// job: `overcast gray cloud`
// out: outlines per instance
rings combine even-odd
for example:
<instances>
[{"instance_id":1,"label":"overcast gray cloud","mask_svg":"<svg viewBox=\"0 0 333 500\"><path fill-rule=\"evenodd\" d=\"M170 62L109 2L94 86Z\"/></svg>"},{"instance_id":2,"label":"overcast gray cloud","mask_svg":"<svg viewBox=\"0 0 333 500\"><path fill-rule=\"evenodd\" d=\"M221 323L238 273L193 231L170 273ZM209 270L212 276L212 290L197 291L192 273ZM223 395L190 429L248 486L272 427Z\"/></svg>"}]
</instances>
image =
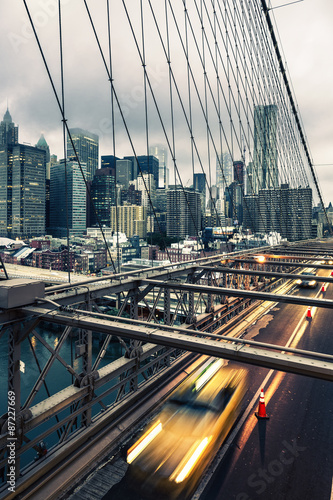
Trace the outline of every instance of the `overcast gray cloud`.
<instances>
[{"instance_id":1,"label":"overcast gray cloud","mask_svg":"<svg viewBox=\"0 0 333 500\"><path fill-rule=\"evenodd\" d=\"M332 164L333 95L331 91L333 77L330 63L333 38L332 28L333 8L331 0L305 0L300 3L272 10L277 26L314 164ZM43 131L53 153L62 158L61 117L33 35L22 1L0 0L0 63L1 73L0 96L0 115L4 114L8 101L12 118L20 127L20 141L35 144ZM113 154L110 97L108 78L89 23L82 0L62 0L63 21L66 116L70 127L82 127L100 135L100 154ZM146 153L144 94L142 68L121 1L111 1L112 51L114 85L138 155ZM166 133L171 145L173 141L171 122L168 69L158 35L147 6L148 2L143 2L145 10L145 44L147 69L158 103ZM27 0L58 91L60 91L59 49L57 0ZM191 165L189 132L175 88L173 88L176 148L175 153L185 184L191 175ZM192 103L193 133L200 152L201 161L207 171L210 159L214 179L215 164L214 147L210 143L210 158L207 151L207 131L195 90L192 85ZM171 61L188 118L187 69L176 29L172 27L170 34ZM107 30L105 1L89 2L91 10L107 59ZM148 99L149 119L149 142L166 144L166 138L150 95ZM129 155L133 153L118 110L116 108L116 156ZM317 172L326 203L332 200L333 179L330 174L332 166L317 166ZM132 1L127 3L140 48L142 49L140 16L134 14L139 8L140 2ZM166 43L164 12L160 1L153 1L160 24L162 38ZM180 30L184 36L184 19L182 1L172 3L180 20ZM212 121L212 128L218 124L212 100L208 98L208 113ZM190 44L193 67L197 66L202 74L193 39ZM243 145L234 140L235 158L241 157ZM230 129L227 112L222 109L222 118ZM282 5L283 0L271 0L271 7ZM202 76L197 84L204 96ZM213 69L206 54L207 69ZM198 24L193 15L193 26L198 29ZM200 165L196 160L196 171L200 171ZM215 143L219 142L217 133L214 137ZM247 154L252 147L249 143Z\"/></svg>"},{"instance_id":2,"label":"overcast gray cloud","mask_svg":"<svg viewBox=\"0 0 333 500\"><path fill-rule=\"evenodd\" d=\"M333 200L333 94L332 90L333 78L332 58L333 40L333 3L329 0L305 0L302 2L273 10L288 67L310 149L326 204ZM290 2L274 0L270 5L275 6Z\"/></svg>"}]
</instances>

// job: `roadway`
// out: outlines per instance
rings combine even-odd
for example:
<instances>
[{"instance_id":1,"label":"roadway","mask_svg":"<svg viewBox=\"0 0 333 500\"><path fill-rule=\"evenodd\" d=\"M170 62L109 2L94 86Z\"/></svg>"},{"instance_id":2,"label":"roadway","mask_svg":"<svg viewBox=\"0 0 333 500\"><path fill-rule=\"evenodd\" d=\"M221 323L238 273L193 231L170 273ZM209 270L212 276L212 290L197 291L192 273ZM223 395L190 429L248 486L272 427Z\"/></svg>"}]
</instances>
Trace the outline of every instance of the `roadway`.
<instances>
[{"instance_id":1,"label":"roadway","mask_svg":"<svg viewBox=\"0 0 333 500\"><path fill-rule=\"evenodd\" d=\"M61 271L49 269L39 268L14 264L5 263L6 270L10 279L16 278L27 279L35 279L40 281L44 281L48 283L64 283L68 282L68 272ZM78 274L71 272L71 282L79 282L87 279L89 277L86 275ZM2 276L4 274L1 269Z\"/></svg>"},{"instance_id":2,"label":"roadway","mask_svg":"<svg viewBox=\"0 0 333 500\"><path fill-rule=\"evenodd\" d=\"M250 374L250 386L244 402L244 415L248 415L243 424L241 419L209 469L193 499L215 500L253 500L257 499L290 500L332 500L333 442L332 424L333 402L333 385L319 380L255 367L247 367ZM306 319L307 307L278 303L257 322L248 329L244 338L330 354L333 352L333 339L331 333L333 314L329 309L312 309L312 320ZM144 498L130 492L126 474L122 480L108 491L102 499L144 500ZM294 288L293 294L329 299L333 300L333 288L330 284L323 294L319 285L315 290ZM271 419L258 421L254 414L257 409L259 392L262 386L265 391L266 410ZM124 460L126 450L122 450L122 455ZM328 271L319 271L324 275Z\"/></svg>"},{"instance_id":3,"label":"roadway","mask_svg":"<svg viewBox=\"0 0 333 500\"><path fill-rule=\"evenodd\" d=\"M307 499L317 500L332 500L333 442L332 424L333 404L333 384L291 374L251 368L251 389L248 395L248 402L260 386L264 387L266 410L271 419L258 421L251 411L245 424L231 445L221 450L222 460L215 470L211 484L200 498L205 499L246 500L258 499L289 500ZM328 310L314 310L312 320L305 318L307 312L305 307L280 304L249 330L247 336L259 341L277 343L308 350L329 353L333 353L333 339L331 333L332 313ZM321 297L323 294L319 286L316 290L301 289L301 294ZM333 287L329 286L324 294L326 299L333 299ZM297 288L294 293L300 293Z\"/></svg>"}]
</instances>

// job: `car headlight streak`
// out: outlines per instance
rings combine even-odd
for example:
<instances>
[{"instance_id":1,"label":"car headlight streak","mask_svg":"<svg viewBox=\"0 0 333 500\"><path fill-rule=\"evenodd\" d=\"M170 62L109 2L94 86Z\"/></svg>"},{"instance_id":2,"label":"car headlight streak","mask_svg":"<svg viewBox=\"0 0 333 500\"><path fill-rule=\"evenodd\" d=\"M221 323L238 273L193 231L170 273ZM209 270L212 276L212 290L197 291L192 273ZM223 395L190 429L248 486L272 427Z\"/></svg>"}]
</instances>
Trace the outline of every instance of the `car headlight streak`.
<instances>
[{"instance_id":1,"label":"car headlight streak","mask_svg":"<svg viewBox=\"0 0 333 500\"><path fill-rule=\"evenodd\" d=\"M220 359L214 362L196 381L195 383L195 387L196 391L199 391L204 384L220 369L224 362Z\"/></svg>"},{"instance_id":2,"label":"car headlight streak","mask_svg":"<svg viewBox=\"0 0 333 500\"><path fill-rule=\"evenodd\" d=\"M128 451L127 458L127 464L131 464L138 455L145 449L162 430L162 422L157 422L154 426L145 433L140 440L133 445Z\"/></svg>"},{"instance_id":3,"label":"car headlight streak","mask_svg":"<svg viewBox=\"0 0 333 500\"><path fill-rule=\"evenodd\" d=\"M200 458L206 448L210 442L212 438L212 436L208 437L205 437L196 448L195 450L180 472L175 479L175 482L178 483L182 482L189 474L196 464ZM171 479L172 481L172 477L171 475Z\"/></svg>"}]
</instances>

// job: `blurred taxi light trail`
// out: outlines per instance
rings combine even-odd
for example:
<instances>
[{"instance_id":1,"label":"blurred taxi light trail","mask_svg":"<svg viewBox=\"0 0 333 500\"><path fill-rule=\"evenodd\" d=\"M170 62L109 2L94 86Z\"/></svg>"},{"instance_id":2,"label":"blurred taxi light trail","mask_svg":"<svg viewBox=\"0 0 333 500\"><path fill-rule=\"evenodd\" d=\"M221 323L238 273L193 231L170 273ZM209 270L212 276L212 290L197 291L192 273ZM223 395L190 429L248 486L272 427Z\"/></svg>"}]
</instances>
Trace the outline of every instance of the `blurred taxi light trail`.
<instances>
[{"instance_id":1,"label":"blurred taxi light trail","mask_svg":"<svg viewBox=\"0 0 333 500\"><path fill-rule=\"evenodd\" d=\"M158 422L142 436L141 440L133 445L128 451L127 460L127 464L131 464L136 457L145 449L162 430L162 422Z\"/></svg>"},{"instance_id":2,"label":"blurred taxi light trail","mask_svg":"<svg viewBox=\"0 0 333 500\"><path fill-rule=\"evenodd\" d=\"M204 438L201 442L197 447L192 455L176 478L174 482L179 483L181 482L187 477L198 461L211 440L212 436Z\"/></svg>"},{"instance_id":3,"label":"blurred taxi light trail","mask_svg":"<svg viewBox=\"0 0 333 500\"><path fill-rule=\"evenodd\" d=\"M199 391L202 386L220 369L223 364L223 360L219 359L212 364L197 380L195 383L195 387L196 391Z\"/></svg>"}]
</instances>

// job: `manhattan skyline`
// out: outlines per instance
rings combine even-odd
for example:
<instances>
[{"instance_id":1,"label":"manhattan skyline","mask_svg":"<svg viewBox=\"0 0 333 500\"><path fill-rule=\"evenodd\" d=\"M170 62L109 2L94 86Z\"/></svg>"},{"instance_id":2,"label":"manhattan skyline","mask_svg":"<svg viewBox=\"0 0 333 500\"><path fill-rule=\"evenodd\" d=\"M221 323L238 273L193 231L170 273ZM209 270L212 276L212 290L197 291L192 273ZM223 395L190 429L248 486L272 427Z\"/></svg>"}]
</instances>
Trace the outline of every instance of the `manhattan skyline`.
<instances>
[{"instance_id":1,"label":"manhattan skyline","mask_svg":"<svg viewBox=\"0 0 333 500\"><path fill-rule=\"evenodd\" d=\"M277 9L279 2L271 0L270 5L276 21L291 78L291 84L294 89L314 165L326 164L316 168L326 207L331 199L332 185L330 160L332 131L330 85L332 78L325 71L325 78L318 78L318 74L324 74L323 65L328 48L327 39L330 35L330 30L324 28L332 17L332 5L326 0L319 0L315 9L307 1ZM0 106L4 113L8 106L14 122L20 127L21 141L35 144L43 132L52 153L62 159L62 128L61 119L34 40L27 27L26 13L22 5L13 7L12 2L5 0L0 7L1 19L6 19L0 38L0 42L5 49L0 57L3 61L3 76L0 91ZM81 54L78 62L66 51L65 64L65 82L66 114L70 128L81 127L100 136L100 155L113 154L109 86L100 61L96 55L94 42L82 9L76 0L67 0L63 2L65 42L69 35L69 17L72 12L77 12L77 23L71 27L72 33L84 28L83 35L78 32L77 45ZM142 122L142 100L136 78L129 80L128 75L135 75L136 68L127 68L119 62L124 72L115 75L123 89L120 96L126 115L131 117L130 129L133 135L137 154L146 154ZM52 38L56 33L56 15L50 13L39 30L55 81L59 85L59 70L58 57L50 51ZM163 90L168 80L165 68L156 63L152 68L152 82L156 88ZM121 157L133 154L127 141L116 137L116 156ZM188 152L177 149L177 161L189 173L191 168ZM150 145L157 143L164 144L163 137L150 127ZM41 2L31 1L31 7L35 14L42 11ZM301 33L302 44L295 48L295 33ZM310 38L305 36L310 14L312 22ZM69 71L72 63L78 71L77 78ZM94 13L98 24L103 19L97 9ZM310 44L312 49L307 52L302 48ZM84 52L91 44L94 50ZM116 61L120 60L121 54L115 54ZM169 152L169 169L172 165ZM234 160L241 160L236 153ZM83 54L88 62L85 66ZM174 175L170 169L170 179ZM317 82L315 86L314 79L317 75ZM184 182L189 175L185 173Z\"/></svg>"}]
</instances>

